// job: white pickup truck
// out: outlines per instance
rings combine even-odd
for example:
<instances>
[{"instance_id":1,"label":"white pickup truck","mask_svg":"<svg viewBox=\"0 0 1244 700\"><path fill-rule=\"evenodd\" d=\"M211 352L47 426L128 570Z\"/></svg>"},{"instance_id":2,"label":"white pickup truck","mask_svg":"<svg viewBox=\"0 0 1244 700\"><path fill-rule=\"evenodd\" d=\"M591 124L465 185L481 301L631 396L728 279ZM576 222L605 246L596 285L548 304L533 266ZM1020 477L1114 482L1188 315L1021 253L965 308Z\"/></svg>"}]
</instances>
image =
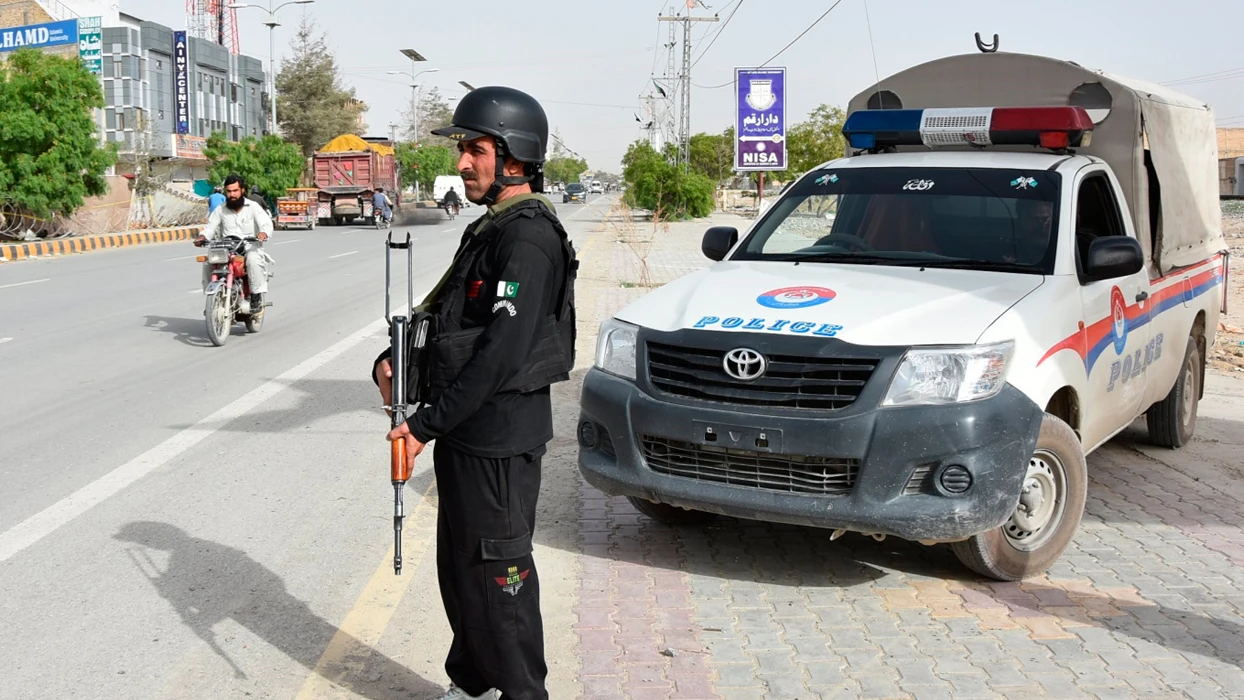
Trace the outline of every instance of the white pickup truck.
<instances>
[{"instance_id":1,"label":"white pickup truck","mask_svg":"<svg viewBox=\"0 0 1244 700\"><path fill-rule=\"evenodd\" d=\"M667 523L693 523L715 514L825 528L830 538L853 532L951 545L963 564L985 576L1012 581L1042 572L1062 554L1080 523L1087 492L1086 455L1144 414L1153 443L1179 448L1193 435L1208 349L1215 341L1227 268L1218 201L1214 120L1207 106L1168 90L1039 56L993 53L952 57L913 67L852 99L845 128L849 155L816 168L791 185L742 236L733 228L714 227L705 234L702 251L717 264L651 292L601 325L596 361L582 388L579 466L587 481L609 494L627 495L641 512Z\"/></svg>"}]
</instances>

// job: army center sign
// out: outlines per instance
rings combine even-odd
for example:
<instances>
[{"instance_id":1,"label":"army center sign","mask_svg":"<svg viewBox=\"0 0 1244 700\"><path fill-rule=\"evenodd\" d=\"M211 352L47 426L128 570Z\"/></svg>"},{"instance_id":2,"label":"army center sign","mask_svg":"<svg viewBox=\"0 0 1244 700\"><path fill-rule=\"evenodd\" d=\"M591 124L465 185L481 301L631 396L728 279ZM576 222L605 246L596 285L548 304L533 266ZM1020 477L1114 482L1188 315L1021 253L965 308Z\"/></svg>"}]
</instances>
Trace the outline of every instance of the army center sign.
<instances>
[{"instance_id":1,"label":"army center sign","mask_svg":"<svg viewBox=\"0 0 1244 700\"><path fill-rule=\"evenodd\" d=\"M785 68L770 67L757 69L735 68L736 81L735 171L781 171L787 169L785 108Z\"/></svg>"}]
</instances>

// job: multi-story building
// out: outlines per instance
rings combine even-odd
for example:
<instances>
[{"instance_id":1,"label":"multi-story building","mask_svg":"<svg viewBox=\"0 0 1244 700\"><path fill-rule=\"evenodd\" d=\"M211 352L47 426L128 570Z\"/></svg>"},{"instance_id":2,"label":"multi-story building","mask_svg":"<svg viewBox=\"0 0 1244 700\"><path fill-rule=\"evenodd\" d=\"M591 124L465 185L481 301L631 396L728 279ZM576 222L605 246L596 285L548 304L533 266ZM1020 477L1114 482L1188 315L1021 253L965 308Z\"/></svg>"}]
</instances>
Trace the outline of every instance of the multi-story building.
<instances>
[{"instance_id":1,"label":"multi-story building","mask_svg":"<svg viewBox=\"0 0 1244 700\"><path fill-rule=\"evenodd\" d=\"M0 0L0 55L26 44L50 52L81 55L100 76L105 106L96 113L101 141L115 143L122 157L118 169L122 174L138 160L157 163L180 181L204 178L206 162L201 154L208 136L220 131L231 141L266 133L266 80L261 61L248 56L233 55L223 46L119 11L111 0Z\"/></svg>"}]
</instances>

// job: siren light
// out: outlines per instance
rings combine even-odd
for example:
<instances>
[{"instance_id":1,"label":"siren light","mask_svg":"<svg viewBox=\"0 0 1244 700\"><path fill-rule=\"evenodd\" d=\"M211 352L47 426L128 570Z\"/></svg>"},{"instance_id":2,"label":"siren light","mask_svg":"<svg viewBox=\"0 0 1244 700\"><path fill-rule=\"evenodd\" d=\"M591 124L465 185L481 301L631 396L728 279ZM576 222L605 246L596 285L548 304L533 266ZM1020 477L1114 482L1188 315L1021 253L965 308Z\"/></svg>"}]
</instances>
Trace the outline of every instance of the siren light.
<instances>
[{"instance_id":1,"label":"siren light","mask_svg":"<svg viewBox=\"0 0 1244 700\"><path fill-rule=\"evenodd\" d=\"M1068 107L1024 107L946 108L881 110L858 110L849 116L843 128L843 134L854 149L871 150L892 146L923 145L928 147L972 145L982 147L994 145L1028 145L1055 150L1089 146L1094 123L1084 108Z\"/></svg>"}]
</instances>

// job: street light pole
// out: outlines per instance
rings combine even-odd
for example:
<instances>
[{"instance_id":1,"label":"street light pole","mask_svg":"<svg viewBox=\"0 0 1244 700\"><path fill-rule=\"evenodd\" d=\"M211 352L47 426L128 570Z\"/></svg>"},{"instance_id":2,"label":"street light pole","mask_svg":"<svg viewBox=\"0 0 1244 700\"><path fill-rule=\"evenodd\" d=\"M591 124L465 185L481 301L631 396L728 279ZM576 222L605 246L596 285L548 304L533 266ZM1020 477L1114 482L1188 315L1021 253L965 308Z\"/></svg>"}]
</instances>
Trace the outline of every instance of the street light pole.
<instances>
[{"instance_id":1,"label":"street light pole","mask_svg":"<svg viewBox=\"0 0 1244 700\"><path fill-rule=\"evenodd\" d=\"M415 82L419 76L425 73L431 73L440 72L439 68L426 69L422 71L415 72L416 63L426 61L423 56L413 49L404 49L400 52L411 60L410 74L412 91L411 106L414 130L413 137L414 144L418 147L421 134L421 129L419 103L419 94L421 85ZM416 200L420 198L421 188L417 178L415 182ZM386 71L390 75L401 75L402 71Z\"/></svg>"},{"instance_id":2,"label":"street light pole","mask_svg":"<svg viewBox=\"0 0 1244 700\"><path fill-rule=\"evenodd\" d=\"M269 94L270 100L270 133L277 135L277 108L275 80L276 75L275 60L275 28L280 25L276 18L276 13L286 6L296 4L311 4L316 0L289 0L277 6L273 7L274 0L269 0L268 7L246 3L232 3L227 6L231 9L240 9L253 7L267 12L268 18L264 25L270 29L270 42L268 79L270 90Z\"/></svg>"}]
</instances>

